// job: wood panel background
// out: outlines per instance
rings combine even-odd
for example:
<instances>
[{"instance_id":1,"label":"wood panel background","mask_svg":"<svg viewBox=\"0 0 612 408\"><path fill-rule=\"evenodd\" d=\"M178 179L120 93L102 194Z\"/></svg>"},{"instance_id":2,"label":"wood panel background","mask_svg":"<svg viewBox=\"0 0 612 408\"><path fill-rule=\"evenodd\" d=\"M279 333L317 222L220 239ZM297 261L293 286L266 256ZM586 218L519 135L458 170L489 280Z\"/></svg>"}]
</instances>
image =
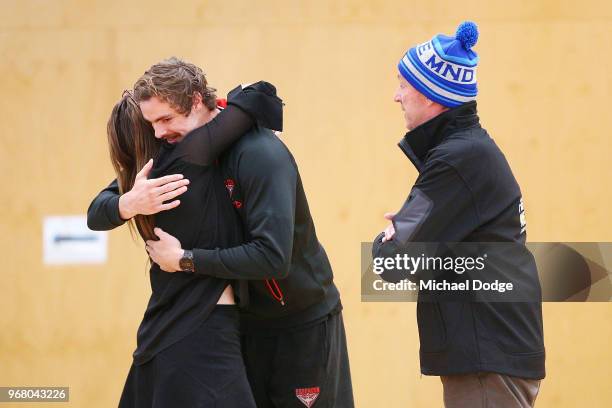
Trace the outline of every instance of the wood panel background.
<instances>
[{"instance_id":1,"label":"wood panel background","mask_svg":"<svg viewBox=\"0 0 612 408\"><path fill-rule=\"evenodd\" d=\"M383 213L400 207L417 173L395 144L404 134L401 110L392 100L396 84L396 64L407 48L438 33L452 34L459 22L469 18L479 23L479 106L482 122L504 151L524 192L530 241L611 241L611 118L608 99L612 92L612 6L606 0L568 1L408 1L180 1L0 1L0 77L2 217L0 224L0 242L5 254L0 301L0 386L37 385L69 385L72 407L110 407L117 403L130 364L137 330L150 290L142 245L133 243L125 227L109 234L109 262L103 266L48 267L42 263L42 220L47 215L84 214L92 197L113 178L105 136L105 123L115 101L150 64L174 54L204 67L210 82L223 93L242 82L264 79L274 82L287 105L284 138L299 163L319 236L330 256L343 300L357 407L441 407L441 385L437 377L420 377L414 304L360 303L360 242L372 239L384 226ZM612 312L611 303L587 304L546 304L544 310L548 376L542 385L538 407L611 407L610 379Z\"/></svg>"}]
</instances>

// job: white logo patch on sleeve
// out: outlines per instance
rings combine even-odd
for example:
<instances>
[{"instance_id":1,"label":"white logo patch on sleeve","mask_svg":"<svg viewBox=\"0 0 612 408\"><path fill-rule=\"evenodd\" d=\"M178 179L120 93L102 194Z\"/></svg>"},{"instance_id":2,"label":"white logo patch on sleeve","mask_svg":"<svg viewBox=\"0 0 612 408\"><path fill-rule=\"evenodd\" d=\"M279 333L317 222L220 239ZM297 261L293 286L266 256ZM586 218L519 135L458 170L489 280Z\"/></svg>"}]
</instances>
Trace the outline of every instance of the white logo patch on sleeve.
<instances>
[{"instance_id":1,"label":"white logo patch on sleeve","mask_svg":"<svg viewBox=\"0 0 612 408\"><path fill-rule=\"evenodd\" d=\"M521 231L520 232L521 234L525 232L526 230L526 221L524 205L522 197L521 198L519 202L519 215Z\"/></svg>"}]
</instances>

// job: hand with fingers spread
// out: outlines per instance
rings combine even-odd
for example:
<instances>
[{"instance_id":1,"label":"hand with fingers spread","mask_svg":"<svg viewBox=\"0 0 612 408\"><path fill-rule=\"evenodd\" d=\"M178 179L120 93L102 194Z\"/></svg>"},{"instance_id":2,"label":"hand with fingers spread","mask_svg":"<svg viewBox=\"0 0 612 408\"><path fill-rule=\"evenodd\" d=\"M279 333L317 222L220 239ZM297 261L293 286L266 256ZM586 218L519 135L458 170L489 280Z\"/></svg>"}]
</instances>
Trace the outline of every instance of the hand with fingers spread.
<instances>
[{"instance_id":1,"label":"hand with fingers spread","mask_svg":"<svg viewBox=\"0 0 612 408\"><path fill-rule=\"evenodd\" d=\"M385 228L384 233L385 234L382 240L383 243L387 241L392 240L395 233L395 231L393 223L392 222ZM385 213L383 217L387 220L392 221L396 214L397 213Z\"/></svg>"},{"instance_id":2,"label":"hand with fingers spread","mask_svg":"<svg viewBox=\"0 0 612 408\"><path fill-rule=\"evenodd\" d=\"M149 215L154 214L174 208L180 205L180 200L173 200L178 196L186 192L189 181L180 174L169 175L154 179L146 179L153 166L153 161L151 158L137 174L132 189L121 196L119 200L119 210L121 218L125 220L131 219L136 215Z\"/></svg>"},{"instance_id":3,"label":"hand with fingers spread","mask_svg":"<svg viewBox=\"0 0 612 408\"><path fill-rule=\"evenodd\" d=\"M146 249L153 262L159 265L162 270L166 272L177 272L181 270L180 265L180 260L182 257L184 252L178 239L162 230L161 228L154 228L154 233L159 239L158 241L148 240L146 242Z\"/></svg>"}]
</instances>

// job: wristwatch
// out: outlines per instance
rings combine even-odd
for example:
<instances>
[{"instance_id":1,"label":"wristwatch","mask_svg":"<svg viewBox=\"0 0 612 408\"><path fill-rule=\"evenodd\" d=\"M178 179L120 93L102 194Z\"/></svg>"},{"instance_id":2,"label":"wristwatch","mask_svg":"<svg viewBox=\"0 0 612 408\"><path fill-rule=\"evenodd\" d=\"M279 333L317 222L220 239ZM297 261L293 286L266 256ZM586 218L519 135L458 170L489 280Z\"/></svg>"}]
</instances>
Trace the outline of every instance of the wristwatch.
<instances>
[{"instance_id":1,"label":"wristwatch","mask_svg":"<svg viewBox=\"0 0 612 408\"><path fill-rule=\"evenodd\" d=\"M191 273L195 272L194 259L193 252L189 250L184 250L183 255L179 262L179 266L183 272L191 272Z\"/></svg>"}]
</instances>

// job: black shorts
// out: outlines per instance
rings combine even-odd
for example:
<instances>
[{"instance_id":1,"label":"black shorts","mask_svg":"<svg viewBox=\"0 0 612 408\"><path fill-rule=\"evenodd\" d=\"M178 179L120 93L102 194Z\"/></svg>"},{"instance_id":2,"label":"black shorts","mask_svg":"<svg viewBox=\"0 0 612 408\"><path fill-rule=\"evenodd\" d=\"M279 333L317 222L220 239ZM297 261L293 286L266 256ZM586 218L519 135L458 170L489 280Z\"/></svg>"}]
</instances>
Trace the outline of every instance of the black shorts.
<instances>
[{"instance_id":1,"label":"black shorts","mask_svg":"<svg viewBox=\"0 0 612 408\"><path fill-rule=\"evenodd\" d=\"M315 407L353 408L354 404L344 325L341 312L327 315L323 321L296 329L280 330L258 333L243 334L243 352L248 375L258 408Z\"/></svg>"},{"instance_id":2,"label":"black shorts","mask_svg":"<svg viewBox=\"0 0 612 408\"><path fill-rule=\"evenodd\" d=\"M255 408L255 404L247 378L244 364L241 353L239 329L239 314L236 306L218 305L203 324L195 331L176 343L158 353L153 359L142 365L132 365L126 381L119 405L120 408L160 408L191 407L214 408L218 407L229 408Z\"/></svg>"}]
</instances>

